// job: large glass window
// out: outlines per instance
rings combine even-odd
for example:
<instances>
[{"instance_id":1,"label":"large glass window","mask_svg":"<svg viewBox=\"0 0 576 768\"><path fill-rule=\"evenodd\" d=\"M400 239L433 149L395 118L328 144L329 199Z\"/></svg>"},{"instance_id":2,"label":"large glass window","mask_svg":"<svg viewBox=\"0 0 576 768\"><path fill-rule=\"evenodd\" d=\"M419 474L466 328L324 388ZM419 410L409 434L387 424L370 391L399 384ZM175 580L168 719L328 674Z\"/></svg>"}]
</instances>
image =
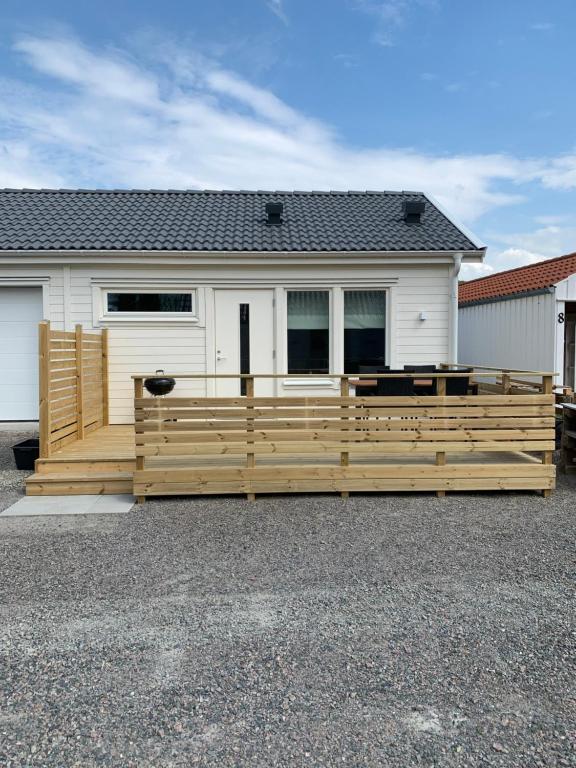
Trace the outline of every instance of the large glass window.
<instances>
[{"instance_id":1,"label":"large glass window","mask_svg":"<svg viewBox=\"0 0 576 768\"><path fill-rule=\"evenodd\" d=\"M149 292L133 293L107 292L107 312L133 312L137 313L160 312L177 312L188 313L192 312L192 293L155 293Z\"/></svg>"},{"instance_id":2,"label":"large glass window","mask_svg":"<svg viewBox=\"0 0 576 768\"><path fill-rule=\"evenodd\" d=\"M288 291L287 298L288 316L287 320L288 336L288 373L292 374L323 373L329 373L330 357L330 341L329 328L330 322L329 291Z\"/></svg>"},{"instance_id":3,"label":"large glass window","mask_svg":"<svg viewBox=\"0 0 576 768\"><path fill-rule=\"evenodd\" d=\"M344 295L344 373L359 373L359 366L385 366L385 351L386 295L384 290L345 290Z\"/></svg>"}]
</instances>

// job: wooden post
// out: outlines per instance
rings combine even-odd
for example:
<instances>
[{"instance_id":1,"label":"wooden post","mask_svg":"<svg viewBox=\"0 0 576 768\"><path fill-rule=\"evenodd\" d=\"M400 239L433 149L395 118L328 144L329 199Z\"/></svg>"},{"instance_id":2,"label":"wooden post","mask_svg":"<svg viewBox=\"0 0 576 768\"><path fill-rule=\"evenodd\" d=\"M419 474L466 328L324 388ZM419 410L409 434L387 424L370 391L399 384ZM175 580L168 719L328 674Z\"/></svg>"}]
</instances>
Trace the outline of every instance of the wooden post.
<instances>
[{"instance_id":1,"label":"wooden post","mask_svg":"<svg viewBox=\"0 0 576 768\"><path fill-rule=\"evenodd\" d=\"M83 390L83 351L82 326L78 323L75 327L75 343L76 365L76 375L77 397L76 411L77 427L77 438L81 440L84 436Z\"/></svg>"},{"instance_id":2,"label":"wooden post","mask_svg":"<svg viewBox=\"0 0 576 768\"><path fill-rule=\"evenodd\" d=\"M254 378L251 376L245 379L246 387L246 396L248 400L254 398ZM249 468L255 467L255 454L252 452L248 452L246 458L247 464L245 465ZM254 432L254 418L249 416L247 417L247 432ZM254 501L256 497L254 492L247 492L247 499L250 501ZM253 405L248 404L247 408L251 410L253 409ZM246 441L250 444L255 441L248 439Z\"/></svg>"},{"instance_id":3,"label":"wooden post","mask_svg":"<svg viewBox=\"0 0 576 768\"><path fill-rule=\"evenodd\" d=\"M350 391L349 380L346 376L340 380L340 393L341 397L348 397ZM349 452L343 451L340 455L340 464L342 467L349 466ZM349 491L341 491L341 498L349 498ZM345 419L348 417L342 417Z\"/></svg>"},{"instance_id":4,"label":"wooden post","mask_svg":"<svg viewBox=\"0 0 576 768\"><path fill-rule=\"evenodd\" d=\"M502 393L508 395L506 394L510 394L511 388L511 380L509 372L503 369L502 374Z\"/></svg>"},{"instance_id":5,"label":"wooden post","mask_svg":"<svg viewBox=\"0 0 576 768\"><path fill-rule=\"evenodd\" d=\"M103 426L109 426L109 387L108 364L109 355L108 354L108 328L103 328L101 334L102 368L102 416Z\"/></svg>"},{"instance_id":6,"label":"wooden post","mask_svg":"<svg viewBox=\"0 0 576 768\"><path fill-rule=\"evenodd\" d=\"M446 396L446 377L438 377L437 380L437 395L442 397ZM446 452L436 452L436 466L445 466L446 462ZM445 490L438 490L436 493L438 497L445 497Z\"/></svg>"},{"instance_id":7,"label":"wooden post","mask_svg":"<svg viewBox=\"0 0 576 768\"><path fill-rule=\"evenodd\" d=\"M49 359L50 337L50 324L47 320L39 323L39 344L38 348L39 356L39 454L40 458L48 458L50 454L50 413L49 380L50 374Z\"/></svg>"},{"instance_id":8,"label":"wooden post","mask_svg":"<svg viewBox=\"0 0 576 768\"><path fill-rule=\"evenodd\" d=\"M143 397L144 390L143 385L143 378L134 378L134 397L135 401ZM136 455L136 470L140 471L144 469L144 465L145 457ZM136 497L136 503L141 504L145 502L145 496L140 495Z\"/></svg>"},{"instance_id":9,"label":"wooden post","mask_svg":"<svg viewBox=\"0 0 576 768\"><path fill-rule=\"evenodd\" d=\"M542 376L543 394L552 396L552 403L554 402L553 393L553 376ZM545 451L542 455L542 463L546 465L551 465L553 462L553 451ZM542 493L543 497L548 498L551 494L551 489L543 489Z\"/></svg>"}]
</instances>

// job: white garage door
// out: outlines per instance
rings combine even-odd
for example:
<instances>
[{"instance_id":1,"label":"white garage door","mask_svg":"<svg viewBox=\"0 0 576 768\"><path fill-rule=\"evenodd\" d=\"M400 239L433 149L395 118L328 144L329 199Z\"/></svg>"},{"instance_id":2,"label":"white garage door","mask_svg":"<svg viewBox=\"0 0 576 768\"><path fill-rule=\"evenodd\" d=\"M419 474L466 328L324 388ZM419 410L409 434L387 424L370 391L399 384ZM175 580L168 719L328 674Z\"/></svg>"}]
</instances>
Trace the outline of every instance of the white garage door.
<instances>
[{"instance_id":1,"label":"white garage door","mask_svg":"<svg viewBox=\"0 0 576 768\"><path fill-rule=\"evenodd\" d=\"M43 319L42 288L14 287L0 287L0 420L37 420L38 413L38 322Z\"/></svg>"}]
</instances>

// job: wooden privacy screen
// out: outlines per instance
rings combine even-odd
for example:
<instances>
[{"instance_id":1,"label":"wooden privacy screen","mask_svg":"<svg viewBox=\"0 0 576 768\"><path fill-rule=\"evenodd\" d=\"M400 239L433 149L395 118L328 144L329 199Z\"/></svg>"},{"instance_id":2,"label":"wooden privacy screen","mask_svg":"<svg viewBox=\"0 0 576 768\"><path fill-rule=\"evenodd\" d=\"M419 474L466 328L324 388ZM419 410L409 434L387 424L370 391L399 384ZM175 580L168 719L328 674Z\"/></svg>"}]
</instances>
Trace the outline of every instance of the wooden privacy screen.
<instances>
[{"instance_id":1,"label":"wooden privacy screen","mask_svg":"<svg viewBox=\"0 0 576 768\"><path fill-rule=\"evenodd\" d=\"M86 434L108 423L107 328L100 333L85 333L79 324L74 332L51 330L49 322L42 322L39 327L40 421L40 458L46 458L62 447L81 438Z\"/></svg>"},{"instance_id":2,"label":"wooden privacy screen","mask_svg":"<svg viewBox=\"0 0 576 768\"><path fill-rule=\"evenodd\" d=\"M554 448L554 407L552 394L504 395L357 397L339 396L316 397L154 398L142 397L142 379L136 381L135 417L137 469L134 476L134 494L139 497L170 494L206 494L335 491L415 491L526 489L548 490L554 487L555 471L550 459Z\"/></svg>"}]
</instances>

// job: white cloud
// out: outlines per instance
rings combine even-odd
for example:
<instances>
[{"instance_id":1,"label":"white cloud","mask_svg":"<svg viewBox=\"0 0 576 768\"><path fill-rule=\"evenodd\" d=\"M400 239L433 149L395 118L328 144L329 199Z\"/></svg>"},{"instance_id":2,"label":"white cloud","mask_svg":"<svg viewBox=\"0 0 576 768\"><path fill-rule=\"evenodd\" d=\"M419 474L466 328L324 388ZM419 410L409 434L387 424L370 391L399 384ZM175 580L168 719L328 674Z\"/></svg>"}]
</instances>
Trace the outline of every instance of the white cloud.
<instances>
[{"instance_id":1,"label":"white cloud","mask_svg":"<svg viewBox=\"0 0 576 768\"><path fill-rule=\"evenodd\" d=\"M554 29L555 25L551 22L537 22L530 25L530 29L537 31L549 31Z\"/></svg>"},{"instance_id":2,"label":"white cloud","mask_svg":"<svg viewBox=\"0 0 576 768\"><path fill-rule=\"evenodd\" d=\"M384 47L394 46L395 42L395 35L406 23L411 11L414 7L427 8L435 8L438 0L354 0L354 7L372 16L375 20L374 41Z\"/></svg>"},{"instance_id":3,"label":"white cloud","mask_svg":"<svg viewBox=\"0 0 576 768\"><path fill-rule=\"evenodd\" d=\"M492 273L528 265L576 251L576 219L565 216L544 216L535 218L536 223L541 223L545 225L527 232L519 232L493 235L488 239L492 244L488 251L488 257L483 265L464 265L462 272L463 279L469 280ZM566 226L559 226L560 222Z\"/></svg>"},{"instance_id":4,"label":"white cloud","mask_svg":"<svg viewBox=\"0 0 576 768\"><path fill-rule=\"evenodd\" d=\"M444 88L445 92L454 93L462 92L465 88L464 84L460 82L452 82L445 85Z\"/></svg>"},{"instance_id":5,"label":"white cloud","mask_svg":"<svg viewBox=\"0 0 576 768\"><path fill-rule=\"evenodd\" d=\"M358 149L344 144L330 127L292 108L268 90L259 87L192 51L172 46L147 46L148 59L135 59L118 50L94 51L69 38L28 37L17 42L16 49L31 67L52 79L52 86L37 91L19 82L0 81L0 134L10 137L9 159L2 163L3 183L14 186L80 186L326 189L421 189L434 195L450 212L469 223L489 210L523 201L521 184L538 180L548 186L567 186L576 166L576 159L562 158L553 161L523 160L505 154L431 155L409 148ZM533 250L519 242L510 245Z\"/></svg>"},{"instance_id":6,"label":"white cloud","mask_svg":"<svg viewBox=\"0 0 576 768\"><path fill-rule=\"evenodd\" d=\"M500 234L496 241L510 247L501 253L512 256L527 259L524 263L528 263L563 255L563 254L576 251L576 222L566 226L560 226L556 224L548 224L529 232L517 232L504 235Z\"/></svg>"},{"instance_id":7,"label":"white cloud","mask_svg":"<svg viewBox=\"0 0 576 768\"><path fill-rule=\"evenodd\" d=\"M288 25L289 21L283 5L283 0L267 0L266 4L270 11L276 15L284 24Z\"/></svg>"},{"instance_id":8,"label":"white cloud","mask_svg":"<svg viewBox=\"0 0 576 768\"><path fill-rule=\"evenodd\" d=\"M61 186L63 179L58 173L43 169L39 169L34 154L24 142L16 141L0 141L0 188L18 188L22 187L29 188L49 188Z\"/></svg>"},{"instance_id":9,"label":"white cloud","mask_svg":"<svg viewBox=\"0 0 576 768\"><path fill-rule=\"evenodd\" d=\"M459 276L459 280L463 281L467 281L486 276L493 273L495 270L489 263L485 262L484 263L474 264L463 264Z\"/></svg>"},{"instance_id":10,"label":"white cloud","mask_svg":"<svg viewBox=\"0 0 576 768\"><path fill-rule=\"evenodd\" d=\"M545 187L559 189L566 189L576 187L576 154L569 154L552 160L544 167L539 175L541 181Z\"/></svg>"}]
</instances>

